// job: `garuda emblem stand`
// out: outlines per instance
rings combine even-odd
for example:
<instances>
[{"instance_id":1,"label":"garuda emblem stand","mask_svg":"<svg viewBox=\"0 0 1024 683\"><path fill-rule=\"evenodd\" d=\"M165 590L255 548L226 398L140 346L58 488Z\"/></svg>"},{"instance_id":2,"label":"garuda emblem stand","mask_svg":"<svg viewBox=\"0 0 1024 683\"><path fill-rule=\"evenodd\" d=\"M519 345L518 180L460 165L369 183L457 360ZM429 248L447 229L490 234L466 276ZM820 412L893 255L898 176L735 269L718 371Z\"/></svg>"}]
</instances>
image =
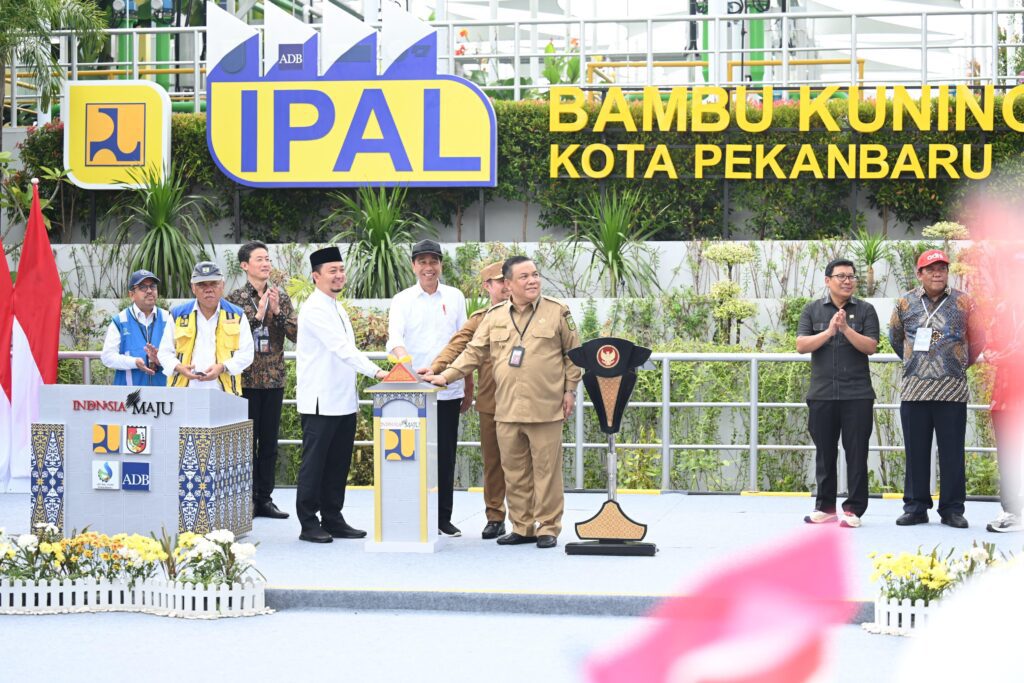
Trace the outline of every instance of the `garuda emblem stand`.
<instances>
[{"instance_id":1,"label":"garuda emblem stand","mask_svg":"<svg viewBox=\"0 0 1024 683\"><path fill-rule=\"evenodd\" d=\"M608 443L607 467L608 475L608 497L597 514L588 520L575 524L576 532L581 541L565 544L565 552L570 555L605 555L654 556L657 551L656 544L641 542L647 533L647 526L634 521L624 513L617 501L617 462L615 439L620 427L622 415L636 384L636 369L649 359L652 350L637 346L627 340L607 337L594 339L568 352L571 361L584 370L583 383L597 413L601 430L607 435Z\"/></svg>"}]
</instances>

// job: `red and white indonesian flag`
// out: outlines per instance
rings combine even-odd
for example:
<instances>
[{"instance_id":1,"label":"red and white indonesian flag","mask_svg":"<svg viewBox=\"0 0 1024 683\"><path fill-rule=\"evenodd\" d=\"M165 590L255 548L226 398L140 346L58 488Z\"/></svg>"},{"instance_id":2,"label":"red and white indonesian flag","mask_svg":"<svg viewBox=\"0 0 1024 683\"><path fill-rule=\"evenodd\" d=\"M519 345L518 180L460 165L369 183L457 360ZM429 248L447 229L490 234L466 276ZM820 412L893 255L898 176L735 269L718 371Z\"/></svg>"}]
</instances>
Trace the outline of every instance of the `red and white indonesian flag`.
<instances>
[{"instance_id":1,"label":"red and white indonesian flag","mask_svg":"<svg viewBox=\"0 0 1024 683\"><path fill-rule=\"evenodd\" d=\"M28 492L31 466L31 449L30 436L31 424L38 417L38 395L40 385L56 383L58 356L62 288L39 203L38 186L33 185L33 199L13 293L11 450L9 459L7 491Z\"/></svg>"},{"instance_id":2,"label":"red and white indonesian flag","mask_svg":"<svg viewBox=\"0 0 1024 683\"><path fill-rule=\"evenodd\" d=\"M13 307L13 290L10 272L2 242L0 240L0 492L5 491L9 475L11 456L11 420L12 388L11 365L11 334Z\"/></svg>"},{"instance_id":3,"label":"red and white indonesian flag","mask_svg":"<svg viewBox=\"0 0 1024 683\"><path fill-rule=\"evenodd\" d=\"M837 529L814 528L803 531L796 539L774 545L771 550L745 558L716 572L696 586L687 596L666 599L652 612L649 628L633 641L612 652L595 654L587 663L588 679L594 683L795 683L824 680L828 626L846 622L854 605L846 600L846 553Z\"/></svg>"}]
</instances>

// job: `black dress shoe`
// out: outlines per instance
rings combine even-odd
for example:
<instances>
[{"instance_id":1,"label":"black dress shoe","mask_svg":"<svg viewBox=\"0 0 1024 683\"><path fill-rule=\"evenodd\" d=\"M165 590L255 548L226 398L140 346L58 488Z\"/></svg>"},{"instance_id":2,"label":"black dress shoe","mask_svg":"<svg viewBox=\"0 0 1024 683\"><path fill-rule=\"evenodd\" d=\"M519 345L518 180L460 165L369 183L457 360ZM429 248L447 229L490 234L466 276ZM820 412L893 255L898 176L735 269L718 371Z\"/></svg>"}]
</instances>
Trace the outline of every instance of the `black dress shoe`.
<instances>
[{"instance_id":1,"label":"black dress shoe","mask_svg":"<svg viewBox=\"0 0 1024 683\"><path fill-rule=\"evenodd\" d=\"M253 516L256 517L262 517L278 519L286 519L290 517L289 513L282 511L272 501L264 504L255 504Z\"/></svg>"},{"instance_id":2,"label":"black dress shoe","mask_svg":"<svg viewBox=\"0 0 1024 683\"><path fill-rule=\"evenodd\" d=\"M524 536L514 532L513 532L506 535L499 537L496 542L500 545L508 545L533 544L537 542L537 538L534 536Z\"/></svg>"},{"instance_id":3,"label":"black dress shoe","mask_svg":"<svg viewBox=\"0 0 1024 683\"><path fill-rule=\"evenodd\" d=\"M899 517L898 517L895 523L899 526L908 526L929 523L927 512L922 512L916 513L906 512Z\"/></svg>"},{"instance_id":4,"label":"black dress shoe","mask_svg":"<svg viewBox=\"0 0 1024 683\"><path fill-rule=\"evenodd\" d=\"M357 529L348 525L343 519L339 522L335 522L327 524L322 524L322 529L334 538L345 539L356 539L366 537L367 531Z\"/></svg>"},{"instance_id":5,"label":"black dress shoe","mask_svg":"<svg viewBox=\"0 0 1024 683\"><path fill-rule=\"evenodd\" d=\"M968 522L962 514L956 513L951 513L951 514L941 517L941 523L954 528L963 529L968 528L969 526Z\"/></svg>"},{"instance_id":6,"label":"black dress shoe","mask_svg":"<svg viewBox=\"0 0 1024 683\"><path fill-rule=\"evenodd\" d=\"M332 535L322 528L312 528L307 530L303 530L299 535L300 540L316 543L332 543Z\"/></svg>"},{"instance_id":7,"label":"black dress shoe","mask_svg":"<svg viewBox=\"0 0 1024 683\"><path fill-rule=\"evenodd\" d=\"M487 540L494 539L506 533L505 525L503 521L489 521L484 528L482 534L482 538Z\"/></svg>"},{"instance_id":8,"label":"black dress shoe","mask_svg":"<svg viewBox=\"0 0 1024 683\"><path fill-rule=\"evenodd\" d=\"M537 537L537 547L546 549L549 548L553 548L557 546L557 538L552 535L541 535Z\"/></svg>"},{"instance_id":9,"label":"black dress shoe","mask_svg":"<svg viewBox=\"0 0 1024 683\"><path fill-rule=\"evenodd\" d=\"M438 528L438 535L443 535L453 537L461 537L461 531L450 522L439 523Z\"/></svg>"}]
</instances>

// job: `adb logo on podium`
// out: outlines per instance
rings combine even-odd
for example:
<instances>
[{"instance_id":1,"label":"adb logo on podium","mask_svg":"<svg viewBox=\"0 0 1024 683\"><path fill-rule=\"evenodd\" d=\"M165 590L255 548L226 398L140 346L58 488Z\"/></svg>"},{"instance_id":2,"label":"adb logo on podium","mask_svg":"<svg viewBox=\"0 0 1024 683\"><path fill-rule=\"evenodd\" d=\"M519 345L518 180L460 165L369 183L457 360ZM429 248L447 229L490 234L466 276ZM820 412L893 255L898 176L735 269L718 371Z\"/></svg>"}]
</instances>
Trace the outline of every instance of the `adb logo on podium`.
<instances>
[{"instance_id":1,"label":"adb logo on podium","mask_svg":"<svg viewBox=\"0 0 1024 683\"><path fill-rule=\"evenodd\" d=\"M62 103L66 124L64 142L64 160L71 179L75 184L88 189L108 189L126 186L133 187L139 186L146 172L166 170L170 159L170 101L166 92L156 84L146 81L122 81L118 82L68 82Z\"/></svg>"},{"instance_id":2,"label":"adb logo on podium","mask_svg":"<svg viewBox=\"0 0 1024 683\"><path fill-rule=\"evenodd\" d=\"M369 185L494 187L496 183L496 120L491 102L476 85L462 78L438 73L438 35L434 29L389 3L383 3L381 32L328 2L322 4L323 22L320 32L270 3L264 3L265 19L262 34L212 3L207 3L207 139L212 158L227 176L244 185L256 187L347 187Z\"/></svg>"}]
</instances>

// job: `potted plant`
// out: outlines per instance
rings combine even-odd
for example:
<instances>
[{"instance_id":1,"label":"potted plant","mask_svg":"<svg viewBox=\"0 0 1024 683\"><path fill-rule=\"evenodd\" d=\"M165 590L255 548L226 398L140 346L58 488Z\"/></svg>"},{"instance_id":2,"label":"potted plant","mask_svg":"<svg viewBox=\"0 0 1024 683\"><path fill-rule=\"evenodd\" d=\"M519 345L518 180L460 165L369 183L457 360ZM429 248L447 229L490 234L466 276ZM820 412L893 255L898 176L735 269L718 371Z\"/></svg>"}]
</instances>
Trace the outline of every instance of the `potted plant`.
<instances>
[{"instance_id":1,"label":"potted plant","mask_svg":"<svg viewBox=\"0 0 1024 683\"><path fill-rule=\"evenodd\" d=\"M413 242L415 231L432 233L425 218L415 213L405 211L406 188L389 189L360 187L355 199L349 194L341 192L332 193L332 197L341 202L341 206L329 214L322 222L326 225L340 224L344 229L333 237L330 242L348 242L349 246L346 254L347 286L349 295L354 298L388 299L414 282L408 245Z\"/></svg>"},{"instance_id":2,"label":"potted plant","mask_svg":"<svg viewBox=\"0 0 1024 683\"><path fill-rule=\"evenodd\" d=\"M1009 559L1006 555L996 552L995 544L975 542L969 550L957 555L955 549L942 556L938 545L929 553L922 552L920 547L916 553L904 552L899 553L869 554L875 568L870 580L880 582L880 591L875 603L875 622L863 626L869 632L908 636L926 625L931 611L938 601L974 576Z\"/></svg>"},{"instance_id":3,"label":"potted plant","mask_svg":"<svg viewBox=\"0 0 1024 683\"><path fill-rule=\"evenodd\" d=\"M189 285L192 271L197 261L208 258L200 226L212 208L212 202L206 197L187 194L186 174L179 168L173 167L164 175L158 169L148 168L132 177L142 187L128 192L111 210L111 214L123 216L115 230L111 259L120 260L123 250L128 247L129 272L145 268L161 278L161 295L171 298L186 298L191 296ZM133 232L140 227L144 232L140 242L129 247ZM212 241L209 254L213 252Z\"/></svg>"}]
</instances>

